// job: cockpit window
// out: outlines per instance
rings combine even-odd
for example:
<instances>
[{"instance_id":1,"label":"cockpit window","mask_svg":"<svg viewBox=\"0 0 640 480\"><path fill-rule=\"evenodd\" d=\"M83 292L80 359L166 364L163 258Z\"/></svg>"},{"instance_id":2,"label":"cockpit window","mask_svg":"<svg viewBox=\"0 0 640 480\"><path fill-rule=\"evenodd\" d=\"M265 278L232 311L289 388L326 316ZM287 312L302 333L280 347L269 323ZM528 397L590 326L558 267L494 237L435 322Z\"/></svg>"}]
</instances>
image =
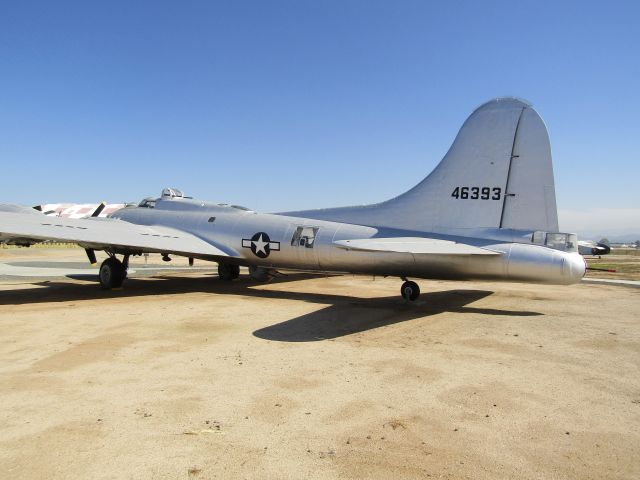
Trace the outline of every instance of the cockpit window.
<instances>
[{"instance_id":1,"label":"cockpit window","mask_svg":"<svg viewBox=\"0 0 640 480\"><path fill-rule=\"evenodd\" d=\"M144 198L138 205L138 207L147 208L154 208L156 203L156 199L152 198Z\"/></svg>"}]
</instances>

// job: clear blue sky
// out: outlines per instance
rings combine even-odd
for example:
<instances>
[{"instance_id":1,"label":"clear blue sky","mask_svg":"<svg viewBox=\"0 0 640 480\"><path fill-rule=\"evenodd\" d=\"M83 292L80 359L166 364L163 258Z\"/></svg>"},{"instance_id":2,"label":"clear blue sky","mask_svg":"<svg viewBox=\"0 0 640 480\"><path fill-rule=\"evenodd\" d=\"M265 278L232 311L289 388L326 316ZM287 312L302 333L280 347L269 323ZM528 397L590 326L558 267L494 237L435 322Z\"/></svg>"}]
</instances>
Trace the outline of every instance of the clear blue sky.
<instances>
[{"instance_id":1,"label":"clear blue sky","mask_svg":"<svg viewBox=\"0 0 640 480\"><path fill-rule=\"evenodd\" d=\"M2 187L0 201L31 204L50 202L131 201L160 193L162 186L176 186L199 198L243 204L264 211L380 201L406 190L431 171L449 147L463 121L475 107L494 96L513 95L529 99L545 119L551 134L559 209L578 212L590 208L638 207L640 174L640 2L532 2L320 1L214 1L4 2L0 8L0 151Z\"/></svg>"}]
</instances>

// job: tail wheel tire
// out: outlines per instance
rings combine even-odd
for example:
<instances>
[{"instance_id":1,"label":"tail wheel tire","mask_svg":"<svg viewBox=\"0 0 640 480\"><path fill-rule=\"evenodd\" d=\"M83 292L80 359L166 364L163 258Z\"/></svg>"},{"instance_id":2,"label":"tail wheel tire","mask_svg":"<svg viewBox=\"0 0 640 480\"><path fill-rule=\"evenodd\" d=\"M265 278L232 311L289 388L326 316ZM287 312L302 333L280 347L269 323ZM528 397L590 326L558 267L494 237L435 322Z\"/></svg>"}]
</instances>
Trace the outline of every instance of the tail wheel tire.
<instances>
[{"instance_id":1,"label":"tail wheel tire","mask_svg":"<svg viewBox=\"0 0 640 480\"><path fill-rule=\"evenodd\" d=\"M249 274L251 278L257 281L262 282L267 282L271 281L274 277L269 269L264 267L249 266Z\"/></svg>"},{"instance_id":2,"label":"tail wheel tire","mask_svg":"<svg viewBox=\"0 0 640 480\"><path fill-rule=\"evenodd\" d=\"M238 265L220 263L218 266L218 275L221 280L227 281L231 281L238 278L240 269Z\"/></svg>"},{"instance_id":3,"label":"tail wheel tire","mask_svg":"<svg viewBox=\"0 0 640 480\"><path fill-rule=\"evenodd\" d=\"M114 257L110 257L101 264L99 271L99 278L100 284L103 289L112 289L121 287L126 276L126 269L122 263Z\"/></svg>"},{"instance_id":4,"label":"tail wheel tire","mask_svg":"<svg viewBox=\"0 0 640 480\"><path fill-rule=\"evenodd\" d=\"M419 297L420 293L420 288L415 282L411 281L407 281L402 284L401 290L401 294L404 299L410 301L415 301Z\"/></svg>"}]
</instances>

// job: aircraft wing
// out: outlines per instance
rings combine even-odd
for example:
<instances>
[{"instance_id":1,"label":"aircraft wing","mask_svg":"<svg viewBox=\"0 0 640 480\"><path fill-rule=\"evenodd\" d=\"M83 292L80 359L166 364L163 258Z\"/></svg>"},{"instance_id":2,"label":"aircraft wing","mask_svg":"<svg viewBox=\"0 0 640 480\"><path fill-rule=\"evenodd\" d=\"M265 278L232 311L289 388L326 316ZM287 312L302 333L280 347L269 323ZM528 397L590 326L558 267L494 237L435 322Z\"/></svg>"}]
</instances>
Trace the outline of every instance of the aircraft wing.
<instances>
[{"instance_id":1,"label":"aircraft wing","mask_svg":"<svg viewBox=\"0 0 640 480\"><path fill-rule=\"evenodd\" d=\"M352 250L382 252L410 253L420 255L500 255L500 253L483 248L461 243L451 241L418 237L395 237L391 238L375 238L343 240L333 242L336 247Z\"/></svg>"},{"instance_id":2,"label":"aircraft wing","mask_svg":"<svg viewBox=\"0 0 640 480\"><path fill-rule=\"evenodd\" d=\"M108 249L124 253L172 253L178 255L198 257L227 257L231 255L190 233L166 227L138 225L112 218L71 219L67 218L51 217L36 213L0 212L0 241L12 241L16 243L26 243L47 240L76 243L83 247L97 250Z\"/></svg>"}]
</instances>

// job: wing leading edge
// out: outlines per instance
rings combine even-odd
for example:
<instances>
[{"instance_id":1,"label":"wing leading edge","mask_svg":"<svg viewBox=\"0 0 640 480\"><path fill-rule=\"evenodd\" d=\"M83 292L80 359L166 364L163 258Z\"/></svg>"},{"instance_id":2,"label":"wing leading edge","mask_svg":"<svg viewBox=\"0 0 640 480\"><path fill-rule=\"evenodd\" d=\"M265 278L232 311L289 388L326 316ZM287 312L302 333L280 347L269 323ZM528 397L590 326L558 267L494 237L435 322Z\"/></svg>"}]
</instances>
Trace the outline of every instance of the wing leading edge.
<instances>
[{"instance_id":1,"label":"wing leading edge","mask_svg":"<svg viewBox=\"0 0 640 480\"><path fill-rule=\"evenodd\" d=\"M453 241L416 237L394 237L392 238L379 238L357 239L335 241L334 245L340 248L351 250L378 252L410 253L418 255L500 255L500 253L487 249Z\"/></svg>"},{"instance_id":2,"label":"wing leading edge","mask_svg":"<svg viewBox=\"0 0 640 480\"><path fill-rule=\"evenodd\" d=\"M119 252L142 253L172 253L178 255L200 257L227 257L231 255L190 233L166 227L138 225L116 219L107 218L73 219L46 216L38 214L0 212L0 241L9 241L13 239L41 241L48 240L76 243L84 247L98 250L109 249Z\"/></svg>"}]
</instances>

